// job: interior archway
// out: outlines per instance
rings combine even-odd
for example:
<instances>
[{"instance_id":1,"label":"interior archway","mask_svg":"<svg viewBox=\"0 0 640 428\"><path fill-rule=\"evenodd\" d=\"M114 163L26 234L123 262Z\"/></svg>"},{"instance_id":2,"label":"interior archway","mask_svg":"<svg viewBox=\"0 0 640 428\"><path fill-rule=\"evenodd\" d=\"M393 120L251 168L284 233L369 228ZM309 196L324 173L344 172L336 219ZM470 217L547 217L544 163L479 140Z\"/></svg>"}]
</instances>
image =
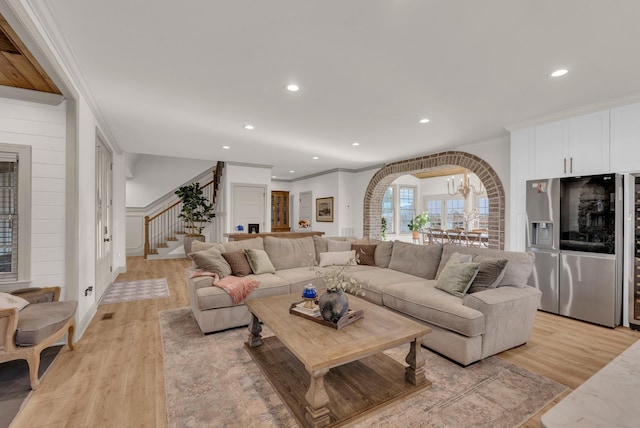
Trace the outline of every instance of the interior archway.
<instances>
[{"instance_id":1,"label":"interior archway","mask_svg":"<svg viewBox=\"0 0 640 428\"><path fill-rule=\"evenodd\" d=\"M382 208L382 200L386 189L394 180L403 175L419 172L430 169L454 166L464 167L477 175L484 185L489 202L488 241L489 248L504 249L505 198L503 185L496 172L487 162L472 154L459 151L448 151L417 158L390 163L381 168L371 179L365 194L364 203L363 236L380 239Z\"/></svg>"}]
</instances>

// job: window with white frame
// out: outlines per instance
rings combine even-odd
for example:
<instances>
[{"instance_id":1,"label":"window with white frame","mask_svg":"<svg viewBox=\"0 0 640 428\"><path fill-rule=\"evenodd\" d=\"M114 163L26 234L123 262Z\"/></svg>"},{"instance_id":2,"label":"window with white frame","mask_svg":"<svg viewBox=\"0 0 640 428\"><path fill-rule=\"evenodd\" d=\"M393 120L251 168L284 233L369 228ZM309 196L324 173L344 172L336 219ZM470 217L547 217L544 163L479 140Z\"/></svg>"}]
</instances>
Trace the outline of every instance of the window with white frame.
<instances>
[{"instance_id":1,"label":"window with white frame","mask_svg":"<svg viewBox=\"0 0 640 428\"><path fill-rule=\"evenodd\" d=\"M23 281L28 279L30 267L29 239L30 235L31 165L31 155L30 146L24 146L5 144L0 144L0 282L10 282Z\"/></svg>"},{"instance_id":2,"label":"window with white frame","mask_svg":"<svg viewBox=\"0 0 640 428\"><path fill-rule=\"evenodd\" d=\"M488 229L489 202L489 199L485 197L478 199L478 229Z\"/></svg>"},{"instance_id":3,"label":"window with white frame","mask_svg":"<svg viewBox=\"0 0 640 428\"><path fill-rule=\"evenodd\" d=\"M429 216L429 223L431 228L440 229L475 229L479 228L488 229L489 200L484 196L477 197L468 201L462 198L458 198L446 195L433 195L431 196L425 196L425 203ZM473 216L469 215L473 212Z\"/></svg>"},{"instance_id":4,"label":"window with white frame","mask_svg":"<svg viewBox=\"0 0 640 428\"><path fill-rule=\"evenodd\" d=\"M417 187L413 186L399 185L392 185L387 188L383 197L382 208L382 215L387 221L387 233L410 233L408 226L409 222L416 216Z\"/></svg>"},{"instance_id":5,"label":"window with white frame","mask_svg":"<svg viewBox=\"0 0 640 428\"><path fill-rule=\"evenodd\" d=\"M386 219L387 226L386 227L386 233L391 234L395 233L395 214L394 193L394 188L395 187L391 186L387 188L383 197L382 208L382 217Z\"/></svg>"},{"instance_id":6,"label":"window with white frame","mask_svg":"<svg viewBox=\"0 0 640 428\"><path fill-rule=\"evenodd\" d=\"M450 199L446 201L447 207L447 212L446 229L459 229L464 228L464 199L460 198Z\"/></svg>"},{"instance_id":7,"label":"window with white frame","mask_svg":"<svg viewBox=\"0 0 640 428\"><path fill-rule=\"evenodd\" d=\"M412 186L399 186L399 194L400 230L401 233L410 232L408 225L416 215L416 200L417 188Z\"/></svg>"},{"instance_id":8,"label":"window with white frame","mask_svg":"<svg viewBox=\"0 0 640 428\"><path fill-rule=\"evenodd\" d=\"M427 200L426 205L429 218L429 227L436 229L442 229L441 217L442 218L442 200Z\"/></svg>"}]
</instances>

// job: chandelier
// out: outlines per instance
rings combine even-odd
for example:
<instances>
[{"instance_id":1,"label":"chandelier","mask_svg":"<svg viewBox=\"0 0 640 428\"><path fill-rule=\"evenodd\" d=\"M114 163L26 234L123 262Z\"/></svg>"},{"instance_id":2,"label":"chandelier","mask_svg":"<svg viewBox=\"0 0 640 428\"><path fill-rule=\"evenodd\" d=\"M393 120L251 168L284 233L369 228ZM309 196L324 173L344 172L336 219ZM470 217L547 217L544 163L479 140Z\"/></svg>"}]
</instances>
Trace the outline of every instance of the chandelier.
<instances>
[{"instance_id":1,"label":"chandelier","mask_svg":"<svg viewBox=\"0 0 640 428\"><path fill-rule=\"evenodd\" d=\"M469 172L467 169L462 178L460 178L460 183L456 190L455 185L455 177L453 176L447 179L447 185L448 195L454 196L458 194L462 195L464 199L467 199L468 195L472 192L477 195L482 194L485 190L481 181L478 190L474 185L470 184L469 177Z\"/></svg>"}]
</instances>

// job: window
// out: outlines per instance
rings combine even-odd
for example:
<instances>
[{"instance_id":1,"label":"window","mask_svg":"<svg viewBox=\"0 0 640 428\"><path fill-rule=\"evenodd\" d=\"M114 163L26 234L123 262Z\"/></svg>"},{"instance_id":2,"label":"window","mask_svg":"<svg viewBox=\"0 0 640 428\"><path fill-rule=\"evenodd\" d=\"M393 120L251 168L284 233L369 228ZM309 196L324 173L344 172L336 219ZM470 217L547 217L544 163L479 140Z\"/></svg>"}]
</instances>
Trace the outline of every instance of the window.
<instances>
[{"instance_id":1,"label":"window","mask_svg":"<svg viewBox=\"0 0 640 428\"><path fill-rule=\"evenodd\" d=\"M394 188L388 186L383 197L382 208L382 216L387 220L387 226L386 233L395 233L395 227L394 229L395 219Z\"/></svg>"},{"instance_id":2,"label":"window","mask_svg":"<svg viewBox=\"0 0 640 428\"><path fill-rule=\"evenodd\" d=\"M5 282L19 281L28 279L30 267L29 247L30 233L30 212L31 188L30 184L31 172L30 146L23 146L4 144L0 144L0 281Z\"/></svg>"},{"instance_id":3,"label":"window","mask_svg":"<svg viewBox=\"0 0 640 428\"><path fill-rule=\"evenodd\" d=\"M447 200L447 229L455 229L464 228L464 199L451 199Z\"/></svg>"},{"instance_id":4,"label":"window","mask_svg":"<svg viewBox=\"0 0 640 428\"><path fill-rule=\"evenodd\" d=\"M408 225L411 220L416 216L416 195L417 191L416 187L409 187L401 186L399 189L399 200L400 222L400 232L410 232Z\"/></svg>"},{"instance_id":5,"label":"window","mask_svg":"<svg viewBox=\"0 0 640 428\"><path fill-rule=\"evenodd\" d=\"M427 211L429 218L429 227L436 229L441 229L442 227L441 221L442 213L442 200L428 200L426 203Z\"/></svg>"},{"instance_id":6,"label":"window","mask_svg":"<svg viewBox=\"0 0 640 428\"><path fill-rule=\"evenodd\" d=\"M483 229L488 229L489 202L489 198L479 198L478 203L478 228Z\"/></svg>"}]
</instances>

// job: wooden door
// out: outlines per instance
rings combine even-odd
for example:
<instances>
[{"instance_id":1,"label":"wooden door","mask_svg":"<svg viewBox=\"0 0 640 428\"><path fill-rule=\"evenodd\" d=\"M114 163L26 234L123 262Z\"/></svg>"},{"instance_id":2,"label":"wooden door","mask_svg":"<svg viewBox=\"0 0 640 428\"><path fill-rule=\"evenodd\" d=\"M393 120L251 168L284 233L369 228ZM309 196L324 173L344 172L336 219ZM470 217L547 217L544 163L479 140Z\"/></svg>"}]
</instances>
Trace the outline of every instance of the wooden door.
<instances>
[{"instance_id":1,"label":"wooden door","mask_svg":"<svg viewBox=\"0 0 640 428\"><path fill-rule=\"evenodd\" d=\"M312 226L313 216L313 205L312 194L311 190L306 192L301 192L299 199L299 220L307 220L310 230Z\"/></svg>"},{"instance_id":2,"label":"wooden door","mask_svg":"<svg viewBox=\"0 0 640 428\"><path fill-rule=\"evenodd\" d=\"M289 191L272 191L271 194L272 202L271 200L272 208L271 231L274 232L290 232L289 215Z\"/></svg>"}]
</instances>

